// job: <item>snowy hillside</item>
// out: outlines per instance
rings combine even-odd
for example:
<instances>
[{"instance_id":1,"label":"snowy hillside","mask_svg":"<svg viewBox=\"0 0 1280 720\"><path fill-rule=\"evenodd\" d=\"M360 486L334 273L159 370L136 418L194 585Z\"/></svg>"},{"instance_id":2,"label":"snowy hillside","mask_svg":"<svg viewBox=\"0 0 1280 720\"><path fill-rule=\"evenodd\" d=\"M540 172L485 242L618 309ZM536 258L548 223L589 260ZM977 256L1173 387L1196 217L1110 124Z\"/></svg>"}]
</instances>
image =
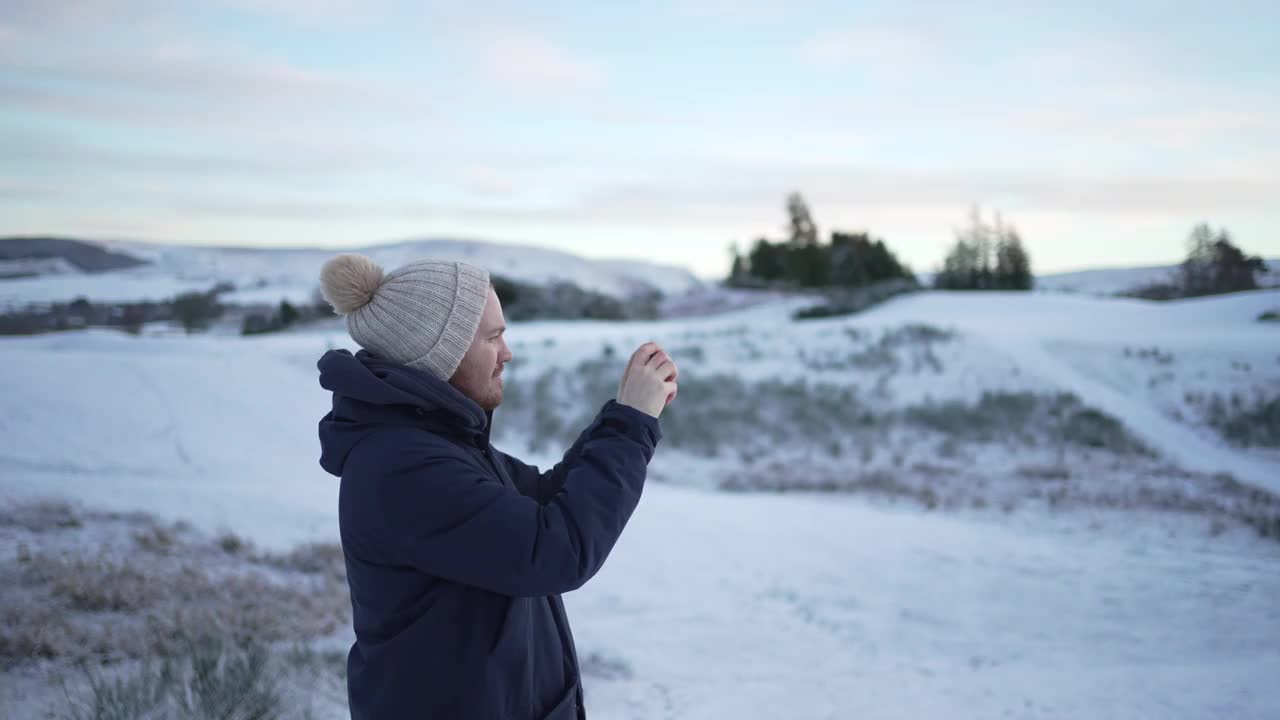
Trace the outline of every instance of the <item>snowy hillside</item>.
<instances>
[{"instance_id":1,"label":"snowy hillside","mask_svg":"<svg viewBox=\"0 0 1280 720\"><path fill-rule=\"evenodd\" d=\"M809 299L784 299L680 321L513 323L505 401L495 414L495 444L543 467L555 461L584 417L613 393L629 352L655 338L681 363L680 395L660 420L664 433L638 510L601 573L565 599L584 668L587 708L595 718L908 717L1266 718L1280 716L1280 613L1280 455L1274 445L1243 446L1190 396L1245 397L1227 409L1247 418L1253 398L1280 397L1280 344L1277 326L1255 321L1260 311L1280 307L1280 290L1165 303L1046 294L926 292L898 298L859 316L795 322L789 317ZM152 512L208 533L231 531L275 553L305 542L336 542L337 481L319 469L316 424L331 400L317 385L315 362L327 347L355 347L346 334L320 330L263 336L132 336L99 330L0 339L0 431L0 499L71 498L91 509ZM61 697L35 665L22 665L6 678L27 718ZM61 547L75 528L44 532L6 524L0 507L0 541ZM340 692L316 697L315 717L345 717ZM324 639L328 647L350 644L346 628Z\"/></svg>"},{"instance_id":2,"label":"snowy hillside","mask_svg":"<svg viewBox=\"0 0 1280 720\"><path fill-rule=\"evenodd\" d=\"M1179 265L1162 265L1125 268L1104 268L1040 275L1035 278L1036 290L1059 292L1071 292L1094 295L1112 295L1130 291L1143 286L1169 281L1179 270ZM1259 287L1280 287L1280 258L1265 259L1268 272L1258 275Z\"/></svg>"},{"instance_id":3,"label":"snowy hillside","mask_svg":"<svg viewBox=\"0 0 1280 720\"><path fill-rule=\"evenodd\" d=\"M52 301L68 301L82 295L96 301L161 300L186 291L205 291L218 282L231 282L237 290L222 297L229 302L278 302L284 298L296 303L308 301L318 286L319 269L324 262L338 252L351 251L367 254L389 271L411 260L430 258L460 260L483 266L492 273L540 285L565 280L586 289L622 298L654 288L672 296L703 285L691 271L678 267L623 260L594 260L546 248L465 240L425 239L347 249L268 249L174 245L113 240L97 243L108 249L133 256L150 263L142 267L95 274L69 273L61 266L47 268L60 271L43 276L0 280L0 306Z\"/></svg>"}]
</instances>

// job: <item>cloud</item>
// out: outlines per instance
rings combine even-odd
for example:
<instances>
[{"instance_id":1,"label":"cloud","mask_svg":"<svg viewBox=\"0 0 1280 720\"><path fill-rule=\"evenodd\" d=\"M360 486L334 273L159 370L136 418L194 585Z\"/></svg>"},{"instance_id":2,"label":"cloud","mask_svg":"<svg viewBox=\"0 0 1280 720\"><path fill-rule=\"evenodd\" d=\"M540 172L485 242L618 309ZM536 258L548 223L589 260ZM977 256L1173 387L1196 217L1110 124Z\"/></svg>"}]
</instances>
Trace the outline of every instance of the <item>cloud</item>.
<instances>
[{"instance_id":1,"label":"cloud","mask_svg":"<svg viewBox=\"0 0 1280 720\"><path fill-rule=\"evenodd\" d=\"M301 25L344 23L357 22L371 18L392 9L384 7L385 3L374 0L222 0L222 4L229 7L276 17Z\"/></svg>"},{"instance_id":2,"label":"cloud","mask_svg":"<svg viewBox=\"0 0 1280 720\"><path fill-rule=\"evenodd\" d=\"M798 56L812 63L837 66L854 63L877 70L883 74L905 74L935 61L938 56L940 38L933 37L919 30L882 26L866 26L839 30L825 30L806 39L798 48Z\"/></svg>"},{"instance_id":3,"label":"cloud","mask_svg":"<svg viewBox=\"0 0 1280 720\"><path fill-rule=\"evenodd\" d=\"M278 105L298 100L329 105L363 103L388 104L422 110L424 105L399 88L388 85L368 76L345 72L313 70L273 58L231 52L209 53L193 47L170 43L141 51L127 50L80 58L63 58L18 62L9 66L7 73L39 87L91 87L93 94L128 92L144 94L170 102L176 99L203 99L213 101L251 101Z\"/></svg>"},{"instance_id":4,"label":"cloud","mask_svg":"<svg viewBox=\"0 0 1280 720\"><path fill-rule=\"evenodd\" d=\"M489 28L473 32L472 43L483 73L491 79L517 91L533 93L573 93L598 89L604 82L604 71L598 64L574 56L566 49L545 36L531 31L507 28Z\"/></svg>"},{"instance_id":5,"label":"cloud","mask_svg":"<svg viewBox=\"0 0 1280 720\"><path fill-rule=\"evenodd\" d=\"M1050 134L1077 139L1173 149L1191 149L1214 146L1222 147L1240 143L1253 144L1250 153L1267 146L1280 149L1280 107L1199 108L1193 107L1167 111L1160 109L1131 111L1126 113L1108 112L1098 109L1054 103L1013 109L995 121L1008 128L1030 133Z\"/></svg>"},{"instance_id":6,"label":"cloud","mask_svg":"<svg viewBox=\"0 0 1280 720\"><path fill-rule=\"evenodd\" d=\"M461 176L462 182L469 192L476 195L489 196L510 196L516 192L520 184L514 176L490 166L478 165L472 165L463 169Z\"/></svg>"},{"instance_id":7,"label":"cloud","mask_svg":"<svg viewBox=\"0 0 1280 720\"><path fill-rule=\"evenodd\" d=\"M27 178L0 178L0 200L29 200L56 197L66 190L62 185L57 183L33 181Z\"/></svg>"},{"instance_id":8,"label":"cloud","mask_svg":"<svg viewBox=\"0 0 1280 720\"><path fill-rule=\"evenodd\" d=\"M236 162L252 167L357 169L403 163L408 154L449 143L458 130L448 117L421 94L376 76L307 68L278 59L237 52L219 56L177 42L141 50L121 50L87 58L57 57L11 63L0 76L0 98L7 109L34 119L20 125L5 144L17 145L14 134L37 135L36 147L19 151L47 151L51 145L89 151L93 142L121 128L136 136L139 131L164 130L156 137L176 140L184 149L163 153L168 159L132 148L138 141L120 140L104 160L108 166L123 167L127 156L160 172L167 161L181 172L183 166L217 165L219 153L241 156ZM70 121L82 130L53 134ZM50 156L55 162L68 154L64 152Z\"/></svg>"},{"instance_id":9,"label":"cloud","mask_svg":"<svg viewBox=\"0 0 1280 720\"><path fill-rule=\"evenodd\" d=\"M587 252L601 241L643 243L647 251L696 266L704 273L724 272L724 248L731 239L747 245L754 237L782 238L784 217L782 199L787 191L799 188L810 203L821 229L867 230L885 239L916 269L930 269L940 260L972 202L997 211L1023 232L1039 268L1071 266L1087 256L1094 262L1156 260L1179 253L1181 238L1194 221L1208 217L1237 230L1264 227L1278 220L1265 201L1278 196L1279 184L1220 177L1186 180L1144 176L1114 178L1103 176L1062 177L971 172L908 173L875 168L778 172L773 177L728 167L705 168L653 181L598 184L556 203L543 202L518 194L489 197L461 195L456 200L376 194L358 197L333 189L275 191L267 196L242 188L173 182L102 187L102 194L82 186L64 188L55 196L29 195L23 186L9 199L20 212L10 217L10 229L25 217L27 229L102 228L103 217L148 228L147 235L189 241L199 238L236 237L236 242L280 244L320 238L365 241L398 235L448 232L558 244L577 238L574 252ZM1144 232L1148 251L1135 251L1125 244ZM1273 252L1257 245L1256 234L1241 234L1252 252ZM78 219L91 216L98 225L81 225ZM69 213L63 199L77 199Z\"/></svg>"},{"instance_id":10,"label":"cloud","mask_svg":"<svg viewBox=\"0 0 1280 720\"><path fill-rule=\"evenodd\" d=\"M776 0L681 0L671 4L671 10L681 16L720 22L755 22L780 18L796 11L796 2L783 3Z\"/></svg>"},{"instance_id":11,"label":"cloud","mask_svg":"<svg viewBox=\"0 0 1280 720\"><path fill-rule=\"evenodd\" d=\"M1227 177L1180 178L998 174L987 171L914 173L885 169L811 170L777 171L773 177L745 172L743 167L703 168L651 182L620 182L595 185L557 203L515 201L501 204L387 198L373 201L316 193L301 194L281 192L269 200L250 192L204 191L182 184L145 189L155 199L180 209L274 217L313 216L360 218L383 216L423 217L442 214L479 220L496 218L510 221L553 222L568 224L641 224L649 226L737 224L734 218L781 214L781 197L797 188L818 207L879 208L951 208L958 218L972 202L995 207L1016 218L1019 212L1073 213L1082 217L1167 215L1259 210L1280 195L1280 179L1265 180ZM512 178L478 166L461 173L464 183L491 182L500 193L516 189Z\"/></svg>"}]
</instances>

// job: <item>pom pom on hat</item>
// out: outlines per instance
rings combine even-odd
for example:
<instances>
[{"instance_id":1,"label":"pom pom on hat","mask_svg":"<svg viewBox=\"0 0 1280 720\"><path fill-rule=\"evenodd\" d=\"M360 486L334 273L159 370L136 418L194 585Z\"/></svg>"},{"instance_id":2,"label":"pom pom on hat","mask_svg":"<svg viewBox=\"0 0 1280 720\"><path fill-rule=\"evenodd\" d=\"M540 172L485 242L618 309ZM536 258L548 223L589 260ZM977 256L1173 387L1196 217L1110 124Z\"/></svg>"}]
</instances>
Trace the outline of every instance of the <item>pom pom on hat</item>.
<instances>
[{"instance_id":1,"label":"pom pom on hat","mask_svg":"<svg viewBox=\"0 0 1280 720\"><path fill-rule=\"evenodd\" d=\"M384 277L383 269L375 262L366 256L357 254L341 254L332 258L324 264L321 270L321 288L324 299L332 306L337 314L345 316L367 305L372 299L382 284Z\"/></svg>"}]
</instances>

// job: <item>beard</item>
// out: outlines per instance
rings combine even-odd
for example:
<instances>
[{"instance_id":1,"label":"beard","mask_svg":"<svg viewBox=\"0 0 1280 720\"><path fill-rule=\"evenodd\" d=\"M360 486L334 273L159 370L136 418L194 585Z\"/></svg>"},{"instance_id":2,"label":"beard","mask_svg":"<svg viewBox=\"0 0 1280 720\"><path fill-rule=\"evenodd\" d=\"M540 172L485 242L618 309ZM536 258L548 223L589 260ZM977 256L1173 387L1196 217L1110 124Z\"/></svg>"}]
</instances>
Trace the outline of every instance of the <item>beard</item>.
<instances>
[{"instance_id":1,"label":"beard","mask_svg":"<svg viewBox=\"0 0 1280 720\"><path fill-rule=\"evenodd\" d=\"M501 404L503 397L503 393L502 386L495 381L490 383L490 387L487 392L481 397L472 397L481 408L487 411L496 409Z\"/></svg>"},{"instance_id":2,"label":"beard","mask_svg":"<svg viewBox=\"0 0 1280 720\"><path fill-rule=\"evenodd\" d=\"M464 372L459 372L449 381L452 385L486 411L493 410L500 406L503 398L503 383L491 371L482 377Z\"/></svg>"}]
</instances>

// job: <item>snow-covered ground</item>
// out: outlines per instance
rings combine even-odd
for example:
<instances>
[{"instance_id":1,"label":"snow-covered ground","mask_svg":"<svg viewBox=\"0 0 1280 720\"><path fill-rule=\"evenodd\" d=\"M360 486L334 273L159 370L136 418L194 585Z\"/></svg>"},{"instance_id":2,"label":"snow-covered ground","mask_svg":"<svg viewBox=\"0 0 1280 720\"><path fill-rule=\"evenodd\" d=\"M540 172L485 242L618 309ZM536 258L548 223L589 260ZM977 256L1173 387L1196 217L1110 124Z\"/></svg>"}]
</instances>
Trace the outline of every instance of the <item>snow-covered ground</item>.
<instances>
[{"instance_id":1,"label":"snow-covered ground","mask_svg":"<svg viewBox=\"0 0 1280 720\"><path fill-rule=\"evenodd\" d=\"M0 307L47 302L68 302L81 295L98 302L121 302L166 299L183 292L206 291L219 282L232 282L236 289L222 297L225 302L248 303L309 302L318 287L320 266L338 252L357 252L368 255L388 271L414 260L429 258L465 261L482 266L494 274L540 285L563 280L587 289L622 298L647 289L656 289L670 296L701 288L705 284L686 268L629 260L596 260L541 247L471 240L425 239L354 248L249 248L176 245L117 240L95 241L109 250L127 254L149 262L146 266L88 275L60 265L35 269L55 272L41 276L0 281Z\"/></svg>"},{"instance_id":2,"label":"snow-covered ground","mask_svg":"<svg viewBox=\"0 0 1280 720\"><path fill-rule=\"evenodd\" d=\"M1057 512L1030 503L1008 512L992 504L930 510L875 493L736 493L713 491L724 475L765 467L768 457L705 456L669 443L658 451L640 507L605 568L585 588L565 596L586 674L587 707L596 718L861 717L1280 717L1280 544L1238 524L1215 525L1196 513L1084 506ZM542 322L512 325L508 334L517 358L507 382L510 395L554 370L567 374L594 362L621 369L633 346L652 338L672 349L688 387L668 413L730 376L755 391L771 380L830 383L885 417L940 401L974 402L986 392L1076 394L1083 405L1104 411L1152 449L1158 459L1070 449L1073 481L1117 486L1160 463L1202 474L1228 473L1242 484L1280 492L1280 464L1273 453L1237 449L1190 414L1172 414L1168 402L1189 391L1280 393L1280 329L1254 321L1260 310L1280 304L1279 291L1162 304L1042 294L926 293L896 299L859 316L792 322L789 314L809 301L795 298L687 320L626 323ZM330 401L316 382L315 361L326 348L355 346L341 333L300 331L276 336L131 336L93 330L0 341L0 498L71 497L94 509L151 511L210 532L233 531L271 550L336 538L336 480L319 469L315 425ZM947 460L965 478L1015 470L999 464L1049 463L1049 448L997 443ZM528 454L515 400L494 415L518 426L500 434L499 447L541 465L555 460L555 447ZM874 446L873 460L854 452L831 459L828 468L881 462L886 453ZM890 440L910 444L915 426L895 423ZM935 455L935 444L920 444L902 467ZM1176 360L1150 368L1153 346ZM866 430L848 430L851 445Z\"/></svg>"},{"instance_id":3,"label":"snow-covered ground","mask_svg":"<svg viewBox=\"0 0 1280 720\"><path fill-rule=\"evenodd\" d=\"M1037 290L1056 292L1069 292L1094 295L1112 295L1131 291L1143 286L1160 283L1167 283L1179 273L1180 265L1145 266L1121 268L1102 268L1037 275L1035 285ZM1267 271L1256 276L1259 287L1280 287L1280 258L1266 258Z\"/></svg>"}]
</instances>

